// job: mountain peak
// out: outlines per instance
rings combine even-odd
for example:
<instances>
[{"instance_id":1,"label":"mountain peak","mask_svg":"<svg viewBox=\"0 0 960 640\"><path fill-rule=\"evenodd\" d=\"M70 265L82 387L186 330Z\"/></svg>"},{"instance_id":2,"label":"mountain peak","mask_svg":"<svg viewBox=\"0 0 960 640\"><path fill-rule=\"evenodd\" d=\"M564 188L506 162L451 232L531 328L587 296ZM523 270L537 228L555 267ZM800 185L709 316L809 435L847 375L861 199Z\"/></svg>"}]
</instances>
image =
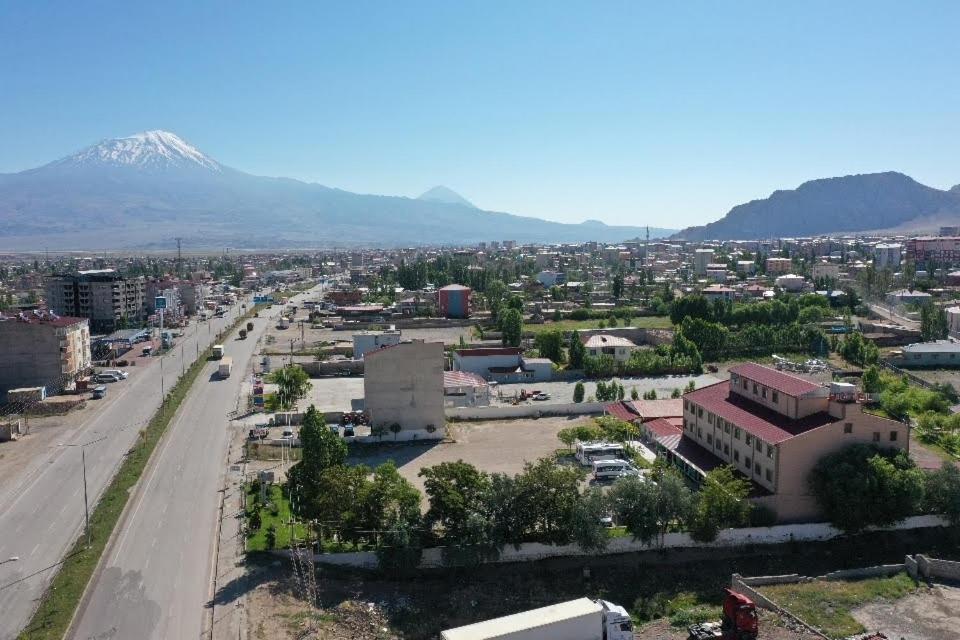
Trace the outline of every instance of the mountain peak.
<instances>
[{"instance_id":1,"label":"mountain peak","mask_svg":"<svg viewBox=\"0 0 960 640\"><path fill-rule=\"evenodd\" d=\"M447 204L457 204L476 209L475 205L451 189L442 185L438 185L421 194L417 199L426 201L439 202Z\"/></svg>"},{"instance_id":2,"label":"mountain peak","mask_svg":"<svg viewBox=\"0 0 960 640\"><path fill-rule=\"evenodd\" d=\"M138 168L148 170L189 169L202 169L219 173L222 169L220 164L204 154L195 147L173 133L161 130L151 130L120 138L106 139L52 164L58 166L70 166L89 167L104 166Z\"/></svg>"}]
</instances>

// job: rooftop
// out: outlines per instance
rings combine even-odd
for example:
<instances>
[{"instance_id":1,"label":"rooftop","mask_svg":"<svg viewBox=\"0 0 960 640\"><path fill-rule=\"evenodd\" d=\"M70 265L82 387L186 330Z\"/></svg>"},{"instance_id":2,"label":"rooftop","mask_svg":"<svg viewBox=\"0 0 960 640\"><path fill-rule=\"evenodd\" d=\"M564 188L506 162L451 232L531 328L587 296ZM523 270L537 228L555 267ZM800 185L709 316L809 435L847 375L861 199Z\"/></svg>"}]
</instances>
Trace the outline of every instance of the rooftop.
<instances>
[{"instance_id":1,"label":"rooftop","mask_svg":"<svg viewBox=\"0 0 960 640\"><path fill-rule=\"evenodd\" d=\"M738 395L730 392L730 381L725 381L687 393L685 397L710 412L770 444L777 444L796 436L836 421L830 414L824 411L815 413L798 420L794 420Z\"/></svg>"},{"instance_id":2,"label":"rooftop","mask_svg":"<svg viewBox=\"0 0 960 640\"><path fill-rule=\"evenodd\" d=\"M608 334L595 334L583 339L584 345L588 348L617 347L635 347L636 345L630 339Z\"/></svg>"},{"instance_id":3,"label":"rooftop","mask_svg":"<svg viewBox=\"0 0 960 640\"><path fill-rule=\"evenodd\" d=\"M732 375L739 375L757 383L791 396L796 397L804 395L820 389L822 385L775 369L754 363L745 363L728 369Z\"/></svg>"},{"instance_id":4,"label":"rooftop","mask_svg":"<svg viewBox=\"0 0 960 640\"><path fill-rule=\"evenodd\" d=\"M960 342L948 340L937 340L935 341L916 343L907 345L902 348L903 352L916 353L960 353Z\"/></svg>"},{"instance_id":5,"label":"rooftop","mask_svg":"<svg viewBox=\"0 0 960 640\"><path fill-rule=\"evenodd\" d=\"M32 325L41 325L57 327L67 327L82 323L87 323L88 319L64 316L59 316L51 312L46 312L38 310L22 312L15 315L5 315L0 311L0 323L9 322L13 322L24 323Z\"/></svg>"},{"instance_id":6,"label":"rooftop","mask_svg":"<svg viewBox=\"0 0 960 640\"><path fill-rule=\"evenodd\" d=\"M481 640L505 636L522 629L539 629L566 620L599 613L602 609L600 605L587 598L581 598L576 600L561 603L480 622L444 631L443 636L445 640Z\"/></svg>"},{"instance_id":7,"label":"rooftop","mask_svg":"<svg viewBox=\"0 0 960 640\"><path fill-rule=\"evenodd\" d=\"M480 347L482 348L462 349L457 349L453 351L461 357L479 357L505 355L519 355L523 353L523 349L518 347Z\"/></svg>"},{"instance_id":8,"label":"rooftop","mask_svg":"<svg viewBox=\"0 0 960 640\"><path fill-rule=\"evenodd\" d=\"M443 384L444 388L461 387L476 387L487 386L488 384L483 378L478 375L472 373L460 371L444 371L443 376Z\"/></svg>"},{"instance_id":9,"label":"rooftop","mask_svg":"<svg viewBox=\"0 0 960 640\"><path fill-rule=\"evenodd\" d=\"M677 417L683 415L683 400L680 398L675 399L671 398L648 400L635 400L630 402L634 411L645 420L656 418Z\"/></svg>"}]
</instances>

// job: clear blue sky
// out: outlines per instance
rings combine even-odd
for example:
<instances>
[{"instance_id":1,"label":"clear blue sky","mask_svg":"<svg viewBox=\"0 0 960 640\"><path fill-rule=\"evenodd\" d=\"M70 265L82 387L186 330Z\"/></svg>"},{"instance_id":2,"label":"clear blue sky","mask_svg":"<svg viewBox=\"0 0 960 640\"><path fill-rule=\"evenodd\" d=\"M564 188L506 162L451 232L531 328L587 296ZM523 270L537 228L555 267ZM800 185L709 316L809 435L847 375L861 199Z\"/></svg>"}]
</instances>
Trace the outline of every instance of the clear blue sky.
<instances>
[{"instance_id":1,"label":"clear blue sky","mask_svg":"<svg viewBox=\"0 0 960 640\"><path fill-rule=\"evenodd\" d=\"M818 177L899 169L930 186L948 187L960 181L959 2L951 2L561 2L301 2L0 2L0 173L31 168L103 139L150 129L170 129L223 163L252 173L294 177L360 192L414 196L437 183L447 185L482 207L572 222L593 218L612 223L681 227L717 219L733 205Z\"/></svg>"}]
</instances>

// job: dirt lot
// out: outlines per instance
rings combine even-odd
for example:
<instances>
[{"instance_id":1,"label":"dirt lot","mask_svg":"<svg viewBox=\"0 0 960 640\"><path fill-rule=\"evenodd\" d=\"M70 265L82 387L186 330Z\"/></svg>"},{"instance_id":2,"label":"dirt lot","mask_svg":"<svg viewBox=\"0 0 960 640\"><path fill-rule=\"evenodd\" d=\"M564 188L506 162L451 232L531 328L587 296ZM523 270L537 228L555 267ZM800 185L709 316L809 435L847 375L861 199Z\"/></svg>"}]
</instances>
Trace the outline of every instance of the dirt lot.
<instances>
[{"instance_id":1,"label":"dirt lot","mask_svg":"<svg viewBox=\"0 0 960 640\"><path fill-rule=\"evenodd\" d=\"M957 638L960 627L960 587L936 584L931 587L893 602L879 602L866 605L852 611L853 617L870 631L878 630L884 633L890 638L901 640L953 640Z\"/></svg>"},{"instance_id":2,"label":"dirt lot","mask_svg":"<svg viewBox=\"0 0 960 640\"><path fill-rule=\"evenodd\" d=\"M697 376L622 377L616 380L625 387L626 399L630 398L631 390L635 388L640 396L652 389L656 391L659 398L668 398L674 389L683 390L692 380L698 388L722 381L714 373ZM537 390L548 394L552 397L547 401L526 401L525 404L553 404L573 402L573 397L576 381L553 381L547 382L497 385L492 393L492 404L508 404L524 389L528 391ZM596 394L596 381L584 380L585 400Z\"/></svg>"},{"instance_id":3,"label":"dirt lot","mask_svg":"<svg viewBox=\"0 0 960 640\"><path fill-rule=\"evenodd\" d=\"M326 343L352 347L352 338L354 331L348 330L336 331L332 329L313 329L309 323L304 322L303 326L302 339L300 320L306 317L298 316L296 322L286 329L280 329L274 324L267 329L264 339L265 353L289 354L291 340L294 340L294 351L311 351ZM442 342L447 345L458 345L461 337L468 343L480 342L473 334L473 326L459 327L416 329L402 329L402 339L422 339L428 342Z\"/></svg>"},{"instance_id":4,"label":"dirt lot","mask_svg":"<svg viewBox=\"0 0 960 640\"><path fill-rule=\"evenodd\" d=\"M423 492L423 481L418 476L420 469L447 461L465 460L485 471L515 474L521 471L525 462L552 455L555 450L563 446L555 436L561 429L591 420L580 416L568 418L560 417L549 418L459 423L450 425L451 440L435 444L399 444L394 446L387 444L371 447L369 454L353 456L348 462L374 466L391 459L398 465L401 474Z\"/></svg>"},{"instance_id":5,"label":"dirt lot","mask_svg":"<svg viewBox=\"0 0 960 640\"><path fill-rule=\"evenodd\" d=\"M956 389L960 390L960 370L954 369L912 369L909 371L918 377L931 383L941 384L948 383L953 385Z\"/></svg>"}]
</instances>

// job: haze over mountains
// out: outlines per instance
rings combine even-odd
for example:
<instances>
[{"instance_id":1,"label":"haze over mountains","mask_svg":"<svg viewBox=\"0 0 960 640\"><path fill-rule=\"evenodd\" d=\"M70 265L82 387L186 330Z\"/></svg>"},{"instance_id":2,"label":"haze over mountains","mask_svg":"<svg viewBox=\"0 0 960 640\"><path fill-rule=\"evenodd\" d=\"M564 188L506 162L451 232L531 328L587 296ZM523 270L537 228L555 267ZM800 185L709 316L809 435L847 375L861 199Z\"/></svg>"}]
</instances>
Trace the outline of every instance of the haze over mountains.
<instances>
[{"instance_id":1,"label":"haze over mountains","mask_svg":"<svg viewBox=\"0 0 960 640\"><path fill-rule=\"evenodd\" d=\"M693 240L759 239L777 237L790 237L877 230L919 231L932 230L943 224L960 222L960 185L945 191L926 186L901 173L885 172L814 180L804 183L794 190L778 190L765 199L753 201L733 207L722 219L707 225L687 228L674 237Z\"/></svg>"},{"instance_id":2,"label":"haze over mountains","mask_svg":"<svg viewBox=\"0 0 960 640\"><path fill-rule=\"evenodd\" d=\"M292 179L256 176L224 166L174 134L162 131L151 131L123 138L107 140L41 167L13 174L0 174L0 249L169 248L173 237L183 237L185 246L255 248L363 244L370 245L459 244L508 239L524 242L620 241L645 235L646 228L597 224L566 224L478 209L447 187L433 188L418 199L358 194ZM674 230L650 229L651 237L666 236Z\"/></svg>"}]
</instances>

